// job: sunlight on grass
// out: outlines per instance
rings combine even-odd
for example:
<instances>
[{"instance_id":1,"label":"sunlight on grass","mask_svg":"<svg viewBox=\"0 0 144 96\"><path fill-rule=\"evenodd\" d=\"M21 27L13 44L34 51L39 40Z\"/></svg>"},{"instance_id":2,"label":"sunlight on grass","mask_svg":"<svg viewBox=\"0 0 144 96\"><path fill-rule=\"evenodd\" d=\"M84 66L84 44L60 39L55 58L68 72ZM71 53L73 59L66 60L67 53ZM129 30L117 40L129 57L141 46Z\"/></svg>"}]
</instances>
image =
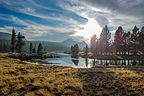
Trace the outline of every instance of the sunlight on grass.
<instances>
[{"instance_id":1,"label":"sunlight on grass","mask_svg":"<svg viewBox=\"0 0 144 96\"><path fill-rule=\"evenodd\" d=\"M88 68L90 69L85 68L81 68L81 69L69 67L57 66L45 66L37 64L24 61L23 62L19 61L21 60L9 58L5 53L5 56L0 54L0 95L11 95L16 96L20 95L31 96L39 95L48 96L62 95L85 96L97 95L100 96L105 95L105 96L109 95L111 96L114 94L117 96L127 96L127 95L131 96L131 95L135 96L137 95L142 96L143 93L144 95L144 71L142 71L144 67L142 66L134 66L119 68Z\"/></svg>"}]
</instances>

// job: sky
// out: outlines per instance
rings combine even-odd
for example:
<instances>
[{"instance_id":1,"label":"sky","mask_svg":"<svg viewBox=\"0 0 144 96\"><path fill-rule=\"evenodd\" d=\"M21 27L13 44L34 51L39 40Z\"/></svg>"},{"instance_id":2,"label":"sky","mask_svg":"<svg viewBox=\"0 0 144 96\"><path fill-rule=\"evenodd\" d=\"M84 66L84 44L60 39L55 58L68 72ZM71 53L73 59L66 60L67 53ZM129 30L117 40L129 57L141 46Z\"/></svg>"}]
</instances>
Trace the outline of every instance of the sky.
<instances>
[{"instance_id":1,"label":"sky","mask_svg":"<svg viewBox=\"0 0 144 96\"><path fill-rule=\"evenodd\" d=\"M34 40L51 41L60 42L69 38L72 38L76 40L82 40L89 41L92 35L96 34L98 38L103 28L106 24L107 25L111 34L113 38L114 34L114 33L118 27L118 26L122 26L125 32L130 31L131 31L134 26L136 25L140 28L143 26L144 22L144 0L0 0L0 32L12 33L11 32L12 28L14 27L16 31L16 32L20 32L25 36L27 40Z\"/></svg>"}]
</instances>

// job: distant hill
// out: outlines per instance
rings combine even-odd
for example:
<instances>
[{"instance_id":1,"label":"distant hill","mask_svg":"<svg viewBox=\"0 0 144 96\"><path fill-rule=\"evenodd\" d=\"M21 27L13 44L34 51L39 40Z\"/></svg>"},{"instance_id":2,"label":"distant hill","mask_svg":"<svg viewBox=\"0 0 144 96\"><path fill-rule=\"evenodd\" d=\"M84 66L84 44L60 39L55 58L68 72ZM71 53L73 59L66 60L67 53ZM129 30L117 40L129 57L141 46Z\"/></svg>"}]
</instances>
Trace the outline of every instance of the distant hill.
<instances>
[{"instance_id":1,"label":"distant hill","mask_svg":"<svg viewBox=\"0 0 144 96\"><path fill-rule=\"evenodd\" d=\"M68 38L70 39L65 40L62 42L60 43L65 46L70 47L76 44L78 44L80 49L82 50L87 44L85 41L80 42L76 41L75 42L72 38Z\"/></svg>"},{"instance_id":2,"label":"distant hill","mask_svg":"<svg viewBox=\"0 0 144 96\"><path fill-rule=\"evenodd\" d=\"M26 45L24 49L27 50L29 50L30 43L32 43L35 48L37 49L40 42L42 44L44 49L48 51L69 51L70 49L70 47L65 46L58 42L44 41L26 41Z\"/></svg>"},{"instance_id":3,"label":"distant hill","mask_svg":"<svg viewBox=\"0 0 144 96\"><path fill-rule=\"evenodd\" d=\"M11 34L3 32L0 32L0 39L5 39L10 40L11 38Z\"/></svg>"},{"instance_id":4,"label":"distant hill","mask_svg":"<svg viewBox=\"0 0 144 96\"><path fill-rule=\"evenodd\" d=\"M57 42L43 41L27 41L25 38L24 40L26 43L25 47L24 45L24 50L25 52L29 52L29 47L31 42L36 49L37 51L37 48L40 42L41 43L42 43L44 49L48 51L69 51L72 45L73 46L74 44L78 44L81 51L86 45L87 44L83 41L81 42L75 41L71 38L69 39L68 39L62 42ZM11 38L11 34L2 32L0 32L0 44L3 46L4 45L8 47L7 50L5 48L1 49L3 48L1 48L0 52L5 52L5 49L7 53L9 51L10 51L11 46L10 43Z\"/></svg>"},{"instance_id":5,"label":"distant hill","mask_svg":"<svg viewBox=\"0 0 144 96\"><path fill-rule=\"evenodd\" d=\"M32 43L34 48L36 48L36 52L39 44L40 43L41 43L44 49L51 52L52 51L69 51L70 49L70 47L65 46L60 43L56 42L44 41L25 41L26 44L25 45L23 49L24 52L29 52L30 43ZM11 48L11 43L10 45L11 41L7 39L0 39L0 47L1 45L5 47L4 48L0 48L0 52L9 52Z\"/></svg>"},{"instance_id":6,"label":"distant hill","mask_svg":"<svg viewBox=\"0 0 144 96\"><path fill-rule=\"evenodd\" d=\"M48 51L69 51L70 49L70 47L65 46L58 42L43 41L27 41L25 38L24 40L26 43L25 47L24 45L24 50L25 52L29 52L29 47L31 42L36 49L37 50L39 43L42 43L44 49ZM4 46L8 46L5 48L0 48L0 52L9 52L11 47L10 43L11 41L10 42L11 38L11 34L3 32L0 32L0 45Z\"/></svg>"},{"instance_id":7,"label":"distant hill","mask_svg":"<svg viewBox=\"0 0 144 96\"><path fill-rule=\"evenodd\" d=\"M0 39L11 40L11 34L10 33L0 32ZM25 37L23 40L26 41L27 41Z\"/></svg>"},{"instance_id":8,"label":"distant hill","mask_svg":"<svg viewBox=\"0 0 144 96\"><path fill-rule=\"evenodd\" d=\"M62 45L70 47L73 46L73 45L78 43L79 42L75 41L71 38L70 38L66 40L65 40L62 42L61 43Z\"/></svg>"},{"instance_id":9,"label":"distant hill","mask_svg":"<svg viewBox=\"0 0 144 96\"><path fill-rule=\"evenodd\" d=\"M80 49L83 50L84 48L85 46L86 48L87 43L84 41L78 43Z\"/></svg>"}]
</instances>

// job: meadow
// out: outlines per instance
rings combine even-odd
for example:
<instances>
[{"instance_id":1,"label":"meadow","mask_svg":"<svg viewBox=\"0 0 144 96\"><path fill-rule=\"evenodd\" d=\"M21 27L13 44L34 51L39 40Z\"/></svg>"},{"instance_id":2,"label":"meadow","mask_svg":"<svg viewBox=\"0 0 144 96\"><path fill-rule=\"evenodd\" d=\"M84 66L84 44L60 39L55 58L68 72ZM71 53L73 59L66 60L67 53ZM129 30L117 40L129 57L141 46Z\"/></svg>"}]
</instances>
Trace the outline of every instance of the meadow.
<instances>
[{"instance_id":1,"label":"meadow","mask_svg":"<svg viewBox=\"0 0 144 96\"><path fill-rule=\"evenodd\" d=\"M144 66L140 65L119 67L113 68L114 67L102 68L77 68L58 66L46 66L25 61L22 62L18 59L9 58L7 53L0 53L0 96L20 96L18 95L25 96L63 96L67 95L72 96L143 96L144 94Z\"/></svg>"}]
</instances>

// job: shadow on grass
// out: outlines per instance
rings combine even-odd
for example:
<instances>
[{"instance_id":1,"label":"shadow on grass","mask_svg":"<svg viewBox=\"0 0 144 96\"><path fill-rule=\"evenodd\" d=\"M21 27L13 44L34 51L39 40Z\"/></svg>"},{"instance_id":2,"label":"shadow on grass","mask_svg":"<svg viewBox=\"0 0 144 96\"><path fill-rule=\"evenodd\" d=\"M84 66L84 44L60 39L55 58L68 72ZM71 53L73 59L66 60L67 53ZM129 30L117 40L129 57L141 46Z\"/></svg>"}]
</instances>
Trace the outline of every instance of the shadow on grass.
<instances>
[{"instance_id":1,"label":"shadow on grass","mask_svg":"<svg viewBox=\"0 0 144 96\"><path fill-rule=\"evenodd\" d=\"M130 66L126 66L125 68L127 69L138 73L143 72L144 74L144 65L134 65Z\"/></svg>"},{"instance_id":2,"label":"shadow on grass","mask_svg":"<svg viewBox=\"0 0 144 96\"><path fill-rule=\"evenodd\" d=\"M95 68L91 69L79 69L79 79L80 77L82 84L83 82L83 90L85 91L86 95L91 96L142 96L142 94L144 94L143 90L141 87L139 91L130 84L133 82L123 77L121 77L122 74L126 74L124 73L120 73L116 74L116 70L120 71L122 70L115 69L111 71L111 69L107 69L103 68L103 69L98 68ZM131 83L127 83L127 82L131 82ZM126 75L128 75L127 73Z\"/></svg>"},{"instance_id":3,"label":"shadow on grass","mask_svg":"<svg viewBox=\"0 0 144 96\"><path fill-rule=\"evenodd\" d=\"M81 80L82 83L83 81L83 90L87 91L86 92L86 95L90 96L95 95L105 96L112 95L116 94L119 90L119 88L123 89L121 85L122 85L118 80L117 81L115 77L114 79L114 73L109 71L108 69L103 69L105 70L97 68L92 68L94 69L88 69L82 70L84 69L79 69L79 77Z\"/></svg>"}]
</instances>

